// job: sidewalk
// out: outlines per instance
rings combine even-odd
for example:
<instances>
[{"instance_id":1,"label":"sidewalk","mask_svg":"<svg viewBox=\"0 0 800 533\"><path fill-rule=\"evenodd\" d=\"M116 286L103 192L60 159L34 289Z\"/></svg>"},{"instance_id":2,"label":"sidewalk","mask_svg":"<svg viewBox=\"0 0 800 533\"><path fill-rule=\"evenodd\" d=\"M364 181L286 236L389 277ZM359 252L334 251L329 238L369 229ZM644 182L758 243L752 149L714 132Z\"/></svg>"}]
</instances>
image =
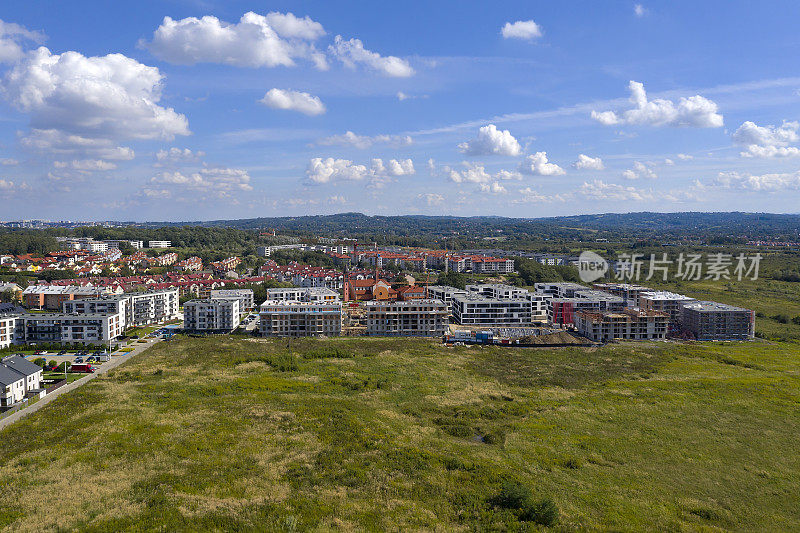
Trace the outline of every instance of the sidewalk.
<instances>
[{"instance_id":1,"label":"sidewalk","mask_svg":"<svg viewBox=\"0 0 800 533\"><path fill-rule=\"evenodd\" d=\"M37 411L57 398L61 395L77 388L100 375L106 373L115 368L135 355L140 353L162 340L158 338L150 340L147 344L137 344L136 348L132 351L121 355L112 356L111 361L102 364L95 373L87 375L73 382L59 388L42 398L32 405L26 408L16 412L0 420L0 431L17 421L26 416Z\"/></svg>"}]
</instances>

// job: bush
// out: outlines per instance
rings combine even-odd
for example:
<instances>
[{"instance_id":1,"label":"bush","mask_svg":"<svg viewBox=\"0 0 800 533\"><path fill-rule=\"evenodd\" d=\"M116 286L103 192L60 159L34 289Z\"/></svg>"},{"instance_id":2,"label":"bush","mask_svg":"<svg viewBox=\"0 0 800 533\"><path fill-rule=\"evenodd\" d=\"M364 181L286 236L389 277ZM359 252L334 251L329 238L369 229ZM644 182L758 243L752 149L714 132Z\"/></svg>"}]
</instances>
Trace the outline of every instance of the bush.
<instances>
[{"instance_id":1,"label":"bush","mask_svg":"<svg viewBox=\"0 0 800 533\"><path fill-rule=\"evenodd\" d=\"M40 357L35 359L32 362L37 365L41 367L43 367L46 365L46 361L45 358Z\"/></svg>"},{"instance_id":2,"label":"bush","mask_svg":"<svg viewBox=\"0 0 800 533\"><path fill-rule=\"evenodd\" d=\"M800 315L793 317L791 321L793 324L800 325Z\"/></svg>"},{"instance_id":3,"label":"bush","mask_svg":"<svg viewBox=\"0 0 800 533\"><path fill-rule=\"evenodd\" d=\"M521 520L530 521L543 526L552 526L557 522L559 513L558 507L552 499L548 498L544 498L536 502L529 502L524 509L520 517Z\"/></svg>"},{"instance_id":4,"label":"bush","mask_svg":"<svg viewBox=\"0 0 800 533\"><path fill-rule=\"evenodd\" d=\"M491 501L492 505L515 512L521 521L533 522L540 525L551 526L557 522L559 513L558 507L552 499L546 498L534 502L530 488L518 482L505 482L502 486L500 491Z\"/></svg>"},{"instance_id":5,"label":"bush","mask_svg":"<svg viewBox=\"0 0 800 533\"><path fill-rule=\"evenodd\" d=\"M788 324L789 322L789 317L785 315L781 314L777 315L770 317L774 320L782 324Z\"/></svg>"},{"instance_id":6,"label":"bush","mask_svg":"<svg viewBox=\"0 0 800 533\"><path fill-rule=\"evenodd\" d=\"M50 362L49 360L48 366L49 366L53 367L58 366L58 362L55 360L51 360Z\"/></svg>"},{"instance_id":7,"label":"bush","mask_svg":"<svg viewBox=\"0 0 800 533\"><path fill-rule=\"evenodd\" d=\"M492 504L497 507L512 510L520 510L531 500L532 496L530 489L526 486L517 482L504 482L499 493L492 499Z\"/></svg>"}]
</instances>

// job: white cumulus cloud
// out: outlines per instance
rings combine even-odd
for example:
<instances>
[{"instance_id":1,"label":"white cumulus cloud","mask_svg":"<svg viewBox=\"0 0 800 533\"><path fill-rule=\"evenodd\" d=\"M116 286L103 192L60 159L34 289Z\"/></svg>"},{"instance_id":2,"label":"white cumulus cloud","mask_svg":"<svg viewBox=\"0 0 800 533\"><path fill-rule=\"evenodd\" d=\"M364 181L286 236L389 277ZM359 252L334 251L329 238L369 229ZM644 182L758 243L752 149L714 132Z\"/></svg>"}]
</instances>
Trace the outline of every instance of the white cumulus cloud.
<instances>
[{"instance_id":1,"label":"white cumulus cloud","mask_svg":"<svg viewBox=\"0 0 800 533\"><path fill-rule=\"evenodd\" d=\"M573 162L573 167L577 169L603 170L605 167L601 158L599 157L591 157L584 154L579 154L577 161Z\"/></svg>"},{"instance_id":2,"label":"white cumulus cloud","mask_svg":"<svg viewBox=\"0 0 800 533\"><path fill-rule=\"evenodd\" d=\"M214 16L190 17L178 20L166 17L155 31L151 42L140 41L139 45L160 59L175 64L217 63L249 68L287 66L295 66L295 58L307 58L323 71L328 66L323 53L316 49L312 42L325 33L322 25L306 17L301 19L292 14L270 13L265 16L252 12L246 12L237 23L224 22Z\"/></svg>"},{"instance_id":3,"label":"white cumulus cloud","mask_svg":"<svg viewBox=\"0 0 800 533\"><path fill-rule=\"evenodd\" d=\"M267 92L259 102L267 106L275 109L292 110L311 116L317 115L325 113L326 109L323 103L318 97L310 95L309 93L290 90L284 90L273 88Z\"/></svg>"},{"instance_id":4,"label":"white cumulus cloud","mask_svg":"<svg viewBox=\"0 0 800 533\"><path fill-rule=\"evenodd\" d=\"M494 123L480 128L476 138L458 145L460 151L468 155L493 155L518 156L521 152L521 147L519 143L508 130L498 130Z\"/></svg>"},{"instance_id":5,"label":"white cumulus cloud","mask_svg":"<svg viewBox=\"0 0 800 533\"><path fill-rule=\"evenodd\" d=\"M483 192L493 194L505 194L508 192L503 185L498 182L493 182L489 183L485 183L480 185L480 191Z\"/></svg>"},{"instance_id":6,"label":"white cumulus cloud","mask_svg":"<svg viewBox=\"0 0 800 533\"><path fill-rule=\"evenodd\" d=\"M250 177L247 170L223 167L207 167L192 173L184 173L179 171L163 172L151 178L150 182L151 186L145 188L142 192L145 196L160 196L165 197L180 196L182 192L188 191L219 198L230 198L234 193L250 191L254 188L250 184Z\"/></svg>"},{"instance_id":7,"label":"white cumulus cloud","mask_svg":"<svg viewBox=\"0 0 800 533\"><path fill-rule=\"evenodd\" d=\"M636 16L640 18L644 16L647 12L643 5L638 3L634 5L634 12Z\"/></svg>"},{"instance_id":8,"label":"white cumulus cloud","mask_svg":"<svg viewBox=\"0 0 800 533\"><path fill-rule=\"evenodd\" d=\"M716 179L712 182L712 186L735 190L773 192L791 190L793 191L800 190L800 171L789 173L776 173L760 175L754 175L745 173L733 172L721 172Z\"/></svg>"},{"instance_id":9,"label":"white cumulus cloud","mask_svg":"<svg viewBox=\"0 0 800 533\"><path fill-rule=\"evenodd\" d=\"M19 60L24 56L26 47L31 44L37 45L42 44L45 40L45 35L41 32L29 30L23 26L15 23L11 23L0 20L0 63L13 63Z\"/></svg>"},{"instance_id":10,"label":"white cumulus cloud","mask_svg":"<svg viewBox=\"0 0 800 533\"><path fill-rule=\"evenodd\" d=\"M542 31L540 26L532 20L525 21L517 21L513 23L507 21L501 30L502 36L507 39L513 38L516 39L531 40L542 36Z\"/></svg>"},{"instance_id":11,"label":"white cumulus cloud","mask_svg":"<svg viewBox=\"0 0 800 533\"><path fill-rule=\"evenodd\" d=\"M524 174L533 175L550 176L565 175L565 170L556 164L548 162L548 160L546 152L536 152L535 154L529 155L519 164L519 171Z\"/></svg>"},{"instance_id":12,"label":"white cumulus cloud","mask_svg":"<svg viewBox=\"0 0 800 533\"><path fill-rule=\"evenodd\" d=\"M622 178L630 180L634 180L642 178L647 179L656 179L657 175L654 171L642 162L635 161L632 169L625 170L622 174Z\"/></svg>"},{"instance_id":13,"label":"white cumulus cloud","mask_svg":"<svg viewBox=\"0 0 800 533\"><path fill-rule=\"evenodd\" d=\"M634 125L685 127L697 127L706 128L723 126L723 116L717 112L718 108L716 103L701 96L697 95L686 98L682 96L677 104L672 101L664 99L648 100L643 84L635 81L629 81L630 100L635 107L620 113L612 111L591 111L591 118L605 125L627 124Z\"/></svg>"},{"instance_id":14,"label":"white cumulus cloud","mask_svg":"<svg viewBox=\"0 0 800 533\"><path fill-rule=\"evenodd\" d=\"M788 145L799 141L798 130L800 124L796 121L791 122L785 121L778 127L771 125L759 126L750 121L745 121L734 133L732 138L735 143L745 147L745 151L739 153L744 157L760 157L764 158L775 157L792 157L800 155L800 148Z\"/></svg>"},{"instance_id":15,"label":"white cumulus cloud","mask_svg":"<svg viewBox=\"0 0 800 533\"><path fill-rule=\"evenodd\" d=\"M106 171L116 169L117 165L111 162L97 159L82 159L84 160L60 161L56 161L53 163L56 168L69 168L77 170L90 171Z\"/></svg>"},{"instance_id":16,"label":"white cumulus cloud","mask_svg":"<svg viewBox=\"0 0 800 533\"><path fill-rule=\"evenodd\" d=\"M158 165L161 166L171 164L185 163L198 160L206 155L204 151L194 151L188 148L181 149L176 147L172 147L167 150L162 149L155 153L155 157Z\"/></svg>"},{"instance_id":17,"label":"white cumulus cloud","mask_svg":"<svg viewBox=\"0 0 800 533\"><path fill-rule=\"evenodd\" d=\"M577 192L584 197L592 200L631 201L648 201L654 199L654 194L650 191L639 189L634 187L608 183L601 180L594 180L590 182L584 182Z\"/></svg>"},{"instance_id":18,"label":"white cumulus cloud","mask_svg":"<svg viewBox=\"0 0 800 533\"><path fill-rule=\"evenodd\" d=\"M445 199L442 195L435 193L424 193L417 196L418 199L425 201L428 206L439 206L443 204Z\"/></svg>"},{"instance_id":19,"label":"white cumulus cloud","mask_svg":"<svg viewBox=\"0 0 800 533\"><path fill-rule=\"evenodd\" d=\"M132 149L116 145L119 140L152 139L172 140L176 135L190 135L186 116L160 105L163 76L157 68L147 66L121 54L112 54L96 57L87 57L73 51L53 55L47 48L41 47L29 53L8 72L2 82L2 92L11 105L30 116L32 131L20 140L23 146L44 151L60 152L81 151L103 159L129 159L133 157Z\"/></svg>"},{"instance_id":20,"label":"white cumulus cloud","mask_svg":"<svg viewBox=\"0 0 800 533\"><path fill-rule=\"evenodd\" d=\"M344 40L341 36L337 34L333 44L328 47L329 53L343 63L346 67L354 69L360 64L390 77L409 77L414 75L415 71L406 60L393 56L382 56L375 52L365 49L361 40L357 39Z\"/></svg>"},{"instance_id":21,"label":"white cumulus cloud","mask_svg":"<svg viewBox=\"0 0 800 533\"><path fill-rule=\"evenodd\" d=\"M385 162L379 158L372 159L370 168L364 165L356 164L352 160L329 158L312 158L306 170L306 179L313 184L322 184L340 181L361 181L369 178L372 186L379 187L395 177L414 175L416 171L411 159L390 159Z\"/></svg>"},{"instance_id":22,"label":"white cumulus cloud","mask_svg":"<svg viewBox=\"0 0 800 533\"><path fill-rule=\"evenodd\" d=\"M376 144L386 144L395 147L399 147L411 145L414 142L410 136L392 135L380 135L370 136L360 135L348 130L343 134L330 136L317 141L318 145L332 146L336 145L351 146L358 149L366 149Z\"/></svg>"}]
</instances>

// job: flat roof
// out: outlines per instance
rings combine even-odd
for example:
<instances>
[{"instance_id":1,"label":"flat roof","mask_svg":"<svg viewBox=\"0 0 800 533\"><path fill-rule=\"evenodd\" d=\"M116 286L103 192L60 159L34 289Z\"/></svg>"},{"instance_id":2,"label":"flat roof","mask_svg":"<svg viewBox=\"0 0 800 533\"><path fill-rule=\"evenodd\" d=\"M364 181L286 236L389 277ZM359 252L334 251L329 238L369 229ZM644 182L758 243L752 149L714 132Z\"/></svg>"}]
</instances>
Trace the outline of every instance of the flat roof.
<instances>
[{"instance_id":1,"label":"flat roof","mask_svg":"<svg viewBox=\"0 0 800 533\"><path fill-rule=\"evenodd\" d=\"M675 293L668 291L648 291L640 294L640 298L644 298L652 300L695 300L695 299L681 294Z\"/></svg>"},{"instance_id":2,"label":"flat roof","mask_svg":"<svg viewBox=\"0 0 800 533\"><path fill-rule=\"evenodd\" d=\"M751 312L751 310L722 303L710 301L693 301L684 305L683 307L695 310L702 311L738 311Z\"/></svg>"}]
</instances>

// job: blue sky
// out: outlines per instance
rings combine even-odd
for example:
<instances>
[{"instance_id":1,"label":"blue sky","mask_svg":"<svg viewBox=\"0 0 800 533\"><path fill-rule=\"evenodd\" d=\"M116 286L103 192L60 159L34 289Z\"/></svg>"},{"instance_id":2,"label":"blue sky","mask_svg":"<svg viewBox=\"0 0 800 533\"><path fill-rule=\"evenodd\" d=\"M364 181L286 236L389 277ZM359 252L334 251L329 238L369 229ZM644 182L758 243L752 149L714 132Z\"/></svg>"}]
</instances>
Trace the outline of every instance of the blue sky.
<instances>
[{"instance_id":1,"label":"blue sky","mask_svg":"<svg viewBox=\"0 0 800 533\"><path fill-rule=\"evenodd\" d=\"M537 216L626 211L800 211L800 36L796 28L800 7L796 2L356 2L250 2L226 1L18 2L3 6L0 41L0 220L27 218L86 220L194 220L362 211L371 214L427 214Z\"/></svg>"}]
</instances>

